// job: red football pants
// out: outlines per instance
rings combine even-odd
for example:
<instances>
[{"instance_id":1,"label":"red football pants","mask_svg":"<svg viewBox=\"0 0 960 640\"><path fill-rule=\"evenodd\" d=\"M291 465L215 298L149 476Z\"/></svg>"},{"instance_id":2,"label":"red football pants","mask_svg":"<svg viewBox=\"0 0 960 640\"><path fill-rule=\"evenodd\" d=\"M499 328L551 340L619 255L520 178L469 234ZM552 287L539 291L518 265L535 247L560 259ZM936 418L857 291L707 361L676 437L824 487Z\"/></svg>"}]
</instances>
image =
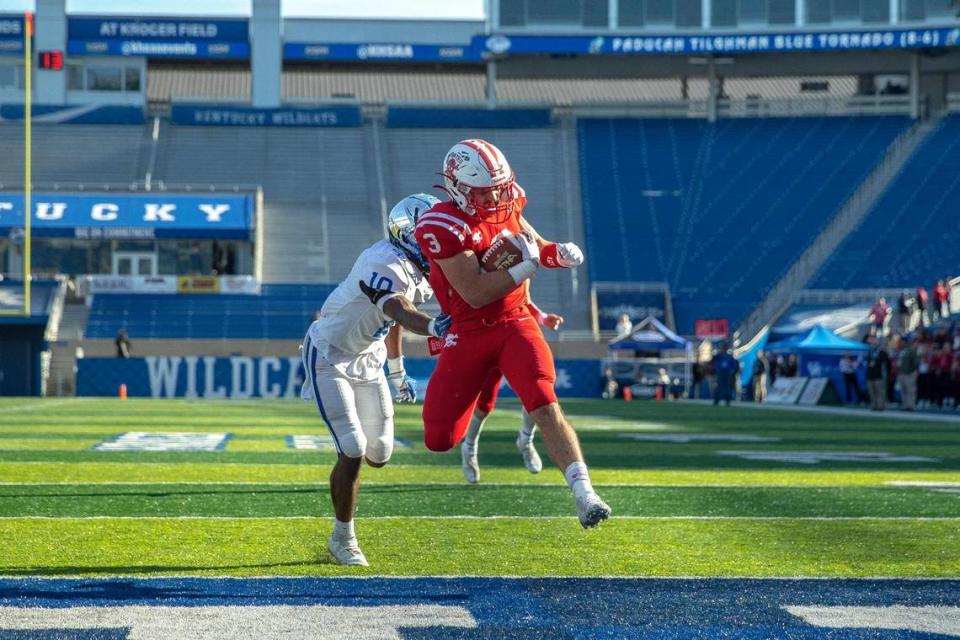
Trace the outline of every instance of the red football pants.
<instances>
[{"instance_id":1,"label":"red football pants","mask_svg":"<svg viewBox=\"0 0 960 640\"><path fill-rule=\"evenodd\" d=\"M497 368L502 372L528 412L556 402L555 385L556 376L552 352L534 318L526 313L490 326L468 331L458 331L455 324L446 340L454 340L453 344L444 347L439 356L437 366L429 382L423 406L424 440L427 447L434 451L446 451L458 444L463 438L484 384Z\"/></svg>"},{"instance_id":2,"label":"red football pants","mask_svg":"<svg viewBox=\"0 0 960 640\"><path fill-rule=\"evenodd\" d=\"M475 408L487 415L494 410L501 385L503 375L499 368L490 371L483 382Z\"/></svg>"}]
</instances>

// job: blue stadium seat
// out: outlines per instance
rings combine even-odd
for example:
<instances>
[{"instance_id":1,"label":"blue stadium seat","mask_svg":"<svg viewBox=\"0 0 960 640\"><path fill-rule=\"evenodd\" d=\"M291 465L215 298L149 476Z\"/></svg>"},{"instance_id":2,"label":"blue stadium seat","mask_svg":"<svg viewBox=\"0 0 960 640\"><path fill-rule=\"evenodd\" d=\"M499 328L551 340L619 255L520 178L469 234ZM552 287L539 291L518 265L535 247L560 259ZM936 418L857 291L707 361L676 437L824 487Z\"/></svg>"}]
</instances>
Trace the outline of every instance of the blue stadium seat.
<instances>
[{"instance_id":1,"label":"blue stadium seat","mask_svg":"<svg viewBox=\"0 0 960 640\"><path fill-rule=\"evenodd\" d=\"M94 297L86 329L86 338L113 338L122 326L131 338L150 339L300 339L316 312L333 289L333 285L296 285L264 285L260 296L188 294L173 295L121 294L98 295Z\"/></svg>"},{"instance_id":2,"label":"blue stadium seat","mask_svg":"<svg viewBox=\"0 0 960 640\"><path fill-rule=\"evenodd\" d=\"M755 306L831 219L878 162L894 139L908 127L910 121L901 117L824 117L812 118L729 119L713 123L689 119L582 119L577 123L588 264L592 281L666 281L671 288L678 331L690 334L696 318L725 317L735 326Z\"/></svg>"},{"instance_id":3,"label":"blue stadium seat","mask_svg":"<svg viewBox=\"0 0 960 640\"><path fill-rule=\"evenodd\" d=\"M960 115L947 116L917 149L880 199L854 232L850 234L819 271L811 286L815 288L848 288L901 287L911 289L919 285L931 288L937 279L957 275L960 270L960 217L957 204L960 200Z\"/></svg>"}]
</instances>

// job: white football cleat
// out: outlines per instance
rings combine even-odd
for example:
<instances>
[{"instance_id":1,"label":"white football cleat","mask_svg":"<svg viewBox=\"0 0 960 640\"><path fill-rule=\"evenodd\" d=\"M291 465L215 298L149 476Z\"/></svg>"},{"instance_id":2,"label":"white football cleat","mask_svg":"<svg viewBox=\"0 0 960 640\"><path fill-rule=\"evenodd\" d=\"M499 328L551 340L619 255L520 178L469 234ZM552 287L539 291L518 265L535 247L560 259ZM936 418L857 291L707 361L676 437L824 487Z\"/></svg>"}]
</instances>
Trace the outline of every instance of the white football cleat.
<instances>
[{"instance_id":1,"label":"white football cleat","mask_svg":"<svg viewBox=\"0 0 960 640\"><path fill-rule=\"evenodd\" d=\"M611 513L611 508L595 493L592 492L581 497L576 497L576 504L579 520L583 528L590 528L609 518Z\"/></svg>"},{"instance_id":2,"label":"white football cleat","mask_svg":"<svg viewBox=\"0 0 960 640\"><path fill-rule=\"evenodd\" d=\"M340 538L332 534L328 541L328 549L337 563L342 565L359 566L369 566L368 562L360 548L355 537L345 540Z\"/></svg>"},{"instance_id":3,"label":"white football cleat","mask_svg":"<svg viewBox=\"0 0 960 640\"><path fill-rule=\"evenodd\" d=\"M479 483L480 471L477 455L476 448L468 446L465 440L461 445L462 467L464 476L468 483L475 484Z\"/></svg>"},{"instance_id":4,"label":"white football cleat","mask_svg":"<svg viewBox=\"0 0 960 640\"><path fill-rule=\"evenodd\" d=\"M533 443L532 437L529 441L524 442L522 438L518 437L516 444L523 458L524 465L531 474L536 474L542 471L543 467L542 461Z\"/></svg>"}]
</instances>

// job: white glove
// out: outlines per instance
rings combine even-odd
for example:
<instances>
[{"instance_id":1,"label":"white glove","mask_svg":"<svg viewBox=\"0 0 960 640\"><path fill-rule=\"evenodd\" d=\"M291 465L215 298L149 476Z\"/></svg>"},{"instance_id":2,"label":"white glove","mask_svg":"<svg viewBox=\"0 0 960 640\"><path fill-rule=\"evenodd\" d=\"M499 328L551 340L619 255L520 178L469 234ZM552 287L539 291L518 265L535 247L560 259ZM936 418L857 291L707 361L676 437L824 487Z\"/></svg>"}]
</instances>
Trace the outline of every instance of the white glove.
<instances>
[{"instance_id":1,"label":"white glove","mask_svg":"<svg viewBox=\"0 0 960 640\"><path fill-rule=\"evenodd\" d=\"M416 402L417 397L415 380L407 375L403 366L403 356L393 359L389 359L387 364L388 374L386 377L392 393L395 402L402 403L412 403Z\"/></svg>"},{"instance_id":2,"label":"white glove","mask_svg":"<svg viewBox=\"0 0 960 640\"><path fill-rule=\"evenodd\" d=\"M522 252L523 256L523 260L530 260L539 263L540 257L540 249L530 234L525 231L521 232L513 236L515 243Z\"/></svg>"},{"instance_id":3,"label":"white glove","mask_svg":"<svg viewBox=\"0 0 960 640\"><path fill-rule=\"evenodd\" d=\"M574 243L568 242L566 243L557 243L557 259L560 265L565 268L571 268L580 266L584 261L584 256L583 251Z\"/></svg>"},{"instance_id":4,"label":"white glove","mask_svg":"<svg viewBox=\"0 0 960 640\"><path fill-rule=\"evenodd\" d=\"M407 374L402 371L395 374L388 374L387 380L393 394L394 401L398 403L415 403L417 399L416 384L414 379L406 375Z\"/></svg>"}]
</instances>

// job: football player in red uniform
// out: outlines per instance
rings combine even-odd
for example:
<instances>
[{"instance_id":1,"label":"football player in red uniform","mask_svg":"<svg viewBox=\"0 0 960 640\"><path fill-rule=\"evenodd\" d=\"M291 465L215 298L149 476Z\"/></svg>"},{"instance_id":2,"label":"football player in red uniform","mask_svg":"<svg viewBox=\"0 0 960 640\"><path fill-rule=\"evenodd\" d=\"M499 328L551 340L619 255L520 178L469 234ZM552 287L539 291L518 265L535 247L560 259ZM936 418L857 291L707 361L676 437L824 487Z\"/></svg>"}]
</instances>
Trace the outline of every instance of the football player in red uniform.
<instances>
[{"instance_id":1,"label":"football player in red uniform","mask_svg":"<svg viewBox=\"0 0 960 640\"><path fill-rule=\"evenodd\" d=\"M479 483L480 473L478 459L478 441L486 420L495 407L502 380L502 373L498 368L489 373L481 389L478 400L461 445L462 467L465 479L472 484ZM539 473L542 469L542 461L533 443L536 426L533 419L527 411L523 409L521 426L516 442L517 447L521 454L527 470L534 474ZM543 312L531 301L527 307L540 326L557 331L563 322L563 317L557 314Z\"/></svg>"},{"instance_id":2,"label":"football player in red uniform","mask_svg":"<svg viewBox=\"0 0 960 640\"><path fill-rule=\"evenodd\" d=\"M501 150L484 140L470 139L454 145L446 155L442 166L443 187L452 200L437 204L418 218L416 238L430 265L430 281L442 310L454 318L426 393L423 409L425 446L434 451L448 451L463 439L485 380L492 371L499 368L541 431L548 456L562 469L575 498L581 526L592 527L610 516L610 509L592 487L576 433L562 412L554 390L556 376L552 354L529 308L526 282L540 268L574 268L583 262L583 252L573 243L556 244L545 240L521 217L526 198ZM508 269L487 272L479 266L478 258L504 230L511 233L522 250L522 260Z\"/></svg>"}]
</instances>

